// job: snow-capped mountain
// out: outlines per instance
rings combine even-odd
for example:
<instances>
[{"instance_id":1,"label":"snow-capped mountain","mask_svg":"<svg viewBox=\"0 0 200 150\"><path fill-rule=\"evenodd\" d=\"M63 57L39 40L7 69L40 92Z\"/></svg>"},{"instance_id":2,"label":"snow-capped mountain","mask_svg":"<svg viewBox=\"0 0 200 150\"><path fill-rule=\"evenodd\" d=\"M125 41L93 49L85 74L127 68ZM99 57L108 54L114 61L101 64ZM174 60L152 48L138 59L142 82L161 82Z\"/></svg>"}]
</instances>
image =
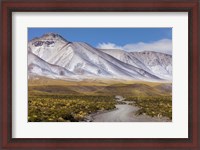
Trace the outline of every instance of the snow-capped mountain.
<instances>
[{"instance_id":1,"label":"snow-capped mountain","mask_svg":"<svg viewBox=\"0 0 200 150\"><path fill-rule=\"evenodd\" d=\"M172 57L171 55L157 52L150 51L136 52L127 52L122 50L114 49L102 49L100 50L116 58L121 61L134 66L137 67L141 68L157 76L162 79L172 80Z\"/></svg>"},{"instance_id":2,"label":"snow-capped mountain","mask_svg":"<svg viewBox=\"0 0 200 150\"><path fill-rule=\"evenodd\" d=\"M28 67L29 75L37 75L50 77L61 76L66 76L73 75L75 74L62 67L55 65L50 64L40 58L36 55L29 51L28 52Z\"/></svg>"},{"instance_id":3,"label":"snow-capped mountain","mask_svg":"<svg viewBox=\"0 0 200 150\"><path fill-rule=\"evenodd\" d=\"M32 74L41 76L65 78L65 79L70 78L107 78L127 79L142 80L158 80L166 78L161 78L153 71L157 70L155 68L152 72L151 64L153 64L146 61L139 60L145 57L138 55L122 51L114 51L110 52L105 50L100 50L93 47L86 43L80 42L69 42L59 35L54 33L48 33L39 38L36 38L28 42L28 67L29 75L33 75Z\"/></svg>"},{"instance_id":4,"label":"snow-capped mountain","mask_svg":"<svg viewBox=\"0 0 200 150\"><path fill-rule=\"evenodd\" d=\"M136 67L141 68L149 72L151 72L151 69L150 71L148 67L147 67L134 56L129 52L123 51L124 50L114 49L99 49L102 51L105 53L106 53L125 63L128 64L129 64Z\"/></svg>"},{"instance_id":5,"label":"snow-capped mountain","mask_svg":"<svg viewBox=\"0 0 200 150\"><path fill-rule=\"evenodd\" d=\"M173 80L172 79L172 55L156 52L151 51L147 51L145 52L131 52L131 55L135 57L147 67L155 74L159 77L163 79Z\"/></svg>"}]
</instances>

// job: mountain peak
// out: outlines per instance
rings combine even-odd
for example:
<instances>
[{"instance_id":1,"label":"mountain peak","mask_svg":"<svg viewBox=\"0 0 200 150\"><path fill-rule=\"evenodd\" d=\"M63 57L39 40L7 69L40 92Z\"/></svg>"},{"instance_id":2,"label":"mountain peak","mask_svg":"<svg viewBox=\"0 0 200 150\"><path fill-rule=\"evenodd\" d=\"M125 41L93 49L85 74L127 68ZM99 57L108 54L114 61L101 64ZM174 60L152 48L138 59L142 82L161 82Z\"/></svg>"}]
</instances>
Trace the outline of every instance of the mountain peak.
<instances>
[{"instance_id":1,"label":"mountain peak","mask_svg":"<svg viewBox=\"0 0 200 150\"><path fill-rule=\"evenodd\" d=\"M43 34L41 38L44 39L53 39L51 40L56 39L60 39L67 42L67 40L57 33L49 32L50 33L45 33L44 36Z\"/></svg>"},{"instance_id":2,"label":"mountain peak","mask_svg":"<svg viewBox=\"0 0 200 150\"><path fill-rule=\"evenodd\" d=\"M59 34L51 32L43 34L42 38L43 37L48 37L49 36L56 37L61 36Z\"/></svg>"}]
</instances>

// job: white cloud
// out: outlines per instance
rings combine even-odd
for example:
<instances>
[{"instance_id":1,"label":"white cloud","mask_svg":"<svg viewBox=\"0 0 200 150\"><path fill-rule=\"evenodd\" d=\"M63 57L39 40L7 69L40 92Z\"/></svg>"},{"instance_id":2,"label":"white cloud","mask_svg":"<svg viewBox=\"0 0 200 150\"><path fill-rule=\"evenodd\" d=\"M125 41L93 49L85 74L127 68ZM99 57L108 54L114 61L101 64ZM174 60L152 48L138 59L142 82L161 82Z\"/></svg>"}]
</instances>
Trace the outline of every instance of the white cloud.
<instances>
[{"instance_id":1,"label":"white cloud","mask_svg":"<svg viewBox=\"0 0 200 150\"><path fill-rule=\"evenodd\" d=\"M162 39L160 40L148 43L141 42L137 43L127 44L123 46L120 46L113 43L102 43L98 44L97 48L104 49L120 49L131 52L138 51L153 51L165 53L170 54L172 54L172 40L168 39Z\"/></svg>"},{"instance_id":2,"label":"white cloud","mask_svg":"<svg viewBox=\"0 0 200 150\"><path fill-rule=\"evenodd\" d=\"M99 44L98 44L97 48L104 49L122 49L124 48L113 43L101 43Z\"/></svg>"}]
</instances>

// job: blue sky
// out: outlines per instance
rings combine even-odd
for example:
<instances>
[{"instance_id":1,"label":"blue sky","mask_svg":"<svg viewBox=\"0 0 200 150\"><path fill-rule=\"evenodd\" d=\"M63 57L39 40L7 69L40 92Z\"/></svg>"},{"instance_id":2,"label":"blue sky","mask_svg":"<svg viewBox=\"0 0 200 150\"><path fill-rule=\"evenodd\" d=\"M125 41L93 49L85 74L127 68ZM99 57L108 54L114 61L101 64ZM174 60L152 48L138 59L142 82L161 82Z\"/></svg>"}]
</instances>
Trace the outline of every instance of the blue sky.
<instances>
[{"instance_id":1,"label":"blue sky","mask_svg":"<svg viewBox=\"0 0 200 150\"><path fill-rule=\"evenodd\" d=\"M28 28L28 40L30 40L36 37L39 37L46 33L52 32L60 34L63 37L67 40L73 42L85 42L95 47L102 48L118 48L123 49L128 51L146 48L144 49L149 49L152 47L159 49L164 47L168 47L163 50L164 51L169 51L170 47L169 44L171 43L172 39L172 28ZM168 45L165 44L167 43ZM151 45L154 44L153 46Z\"/></svg>"}]
</instances>

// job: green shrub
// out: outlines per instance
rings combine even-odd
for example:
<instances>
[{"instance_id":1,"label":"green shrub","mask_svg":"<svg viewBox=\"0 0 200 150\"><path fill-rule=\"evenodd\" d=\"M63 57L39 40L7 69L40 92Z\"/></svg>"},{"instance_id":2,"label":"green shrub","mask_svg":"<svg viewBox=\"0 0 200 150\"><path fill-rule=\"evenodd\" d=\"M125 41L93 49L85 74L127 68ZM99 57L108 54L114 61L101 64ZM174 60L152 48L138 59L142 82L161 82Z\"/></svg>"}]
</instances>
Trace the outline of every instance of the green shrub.
<instances>
[{"instance_id":1,"label":"green shrub","mask_svg":"<svg viewBox=\"0 0 200 150\"><path fill-rule=\"evenodd\" d=\"M35 96L29 96L28 103L28 121L31 122L73 122L84 121L87 115L96 112L100 110L110 110L115 108L115 102L114 97L106 96L81 96L69 95L71 96L65 95L43 95L37 96L39 95Z\"/></svg>"},{"instance_id":2,"label":"green shrub","mask_svg":"<svg viewBox=\"0 0 200 150\"><path fill-rule=\"evenodd\" d=\"M136 114L140 115L142 114L146 114L153 117L163 117L161 116L167 117L171 119L172 119L172 97L170 96L149 96L147 97L129 97L125 100L127 101L131 101L135 102L132 104L135 105L139 107L140 108L137 112Z\"/></svg>"}]
</instances>

